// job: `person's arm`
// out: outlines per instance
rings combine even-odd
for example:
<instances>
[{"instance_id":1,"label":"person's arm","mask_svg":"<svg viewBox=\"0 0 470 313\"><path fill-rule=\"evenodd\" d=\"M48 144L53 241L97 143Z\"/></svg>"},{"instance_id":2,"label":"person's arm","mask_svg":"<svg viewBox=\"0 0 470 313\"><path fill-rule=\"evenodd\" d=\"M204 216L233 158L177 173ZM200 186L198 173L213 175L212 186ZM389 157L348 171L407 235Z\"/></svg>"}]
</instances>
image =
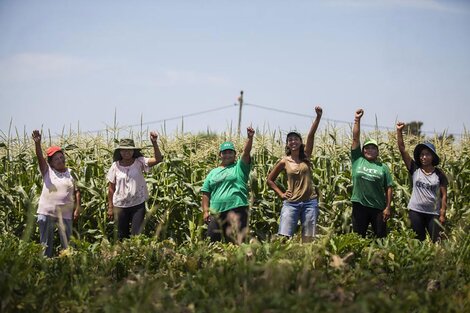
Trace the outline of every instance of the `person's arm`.
<instances>
[{"instance_id":1,"label":"person's arm","mask_svg":"<svg viewBox=\"0 0 470 313\"><path fill-rule=\"evenodd\" d=\"M115 183L109 182L108 183L108 209L107 213L108 217L109 220L113 220L114 216L113 209L114 211L113 198L115 191Z\"/></svg>"},{"instance_id":2,"label":"person's arm","mask_svg":"<svg viewBox=\"0 0 470 313\"><path fill-rule=\"evenodd\" d=\"M254 129L250 126L247 129L247 139L245 143L244 149L241 157L242 161L246 164L250 164L251 162L251 157L250 155L253 143L253 138L255 133Z\"/></svg>"},{"instance_id":3,"label":"person's arm","mask_svg":"<svg viewBox=\"0 0 470 313\"><path fill-rule=\"evenodd\" d=\"M310 159L313 149L314 141L314 137L319 125L322 114L322 109L320 106L316 106L315 109L316 113L316 117L313 123L312 124L308 134L305 149L305 153L308 159L309 157Z\"/></svg>"},{"instance_id":4,"label":"person's arm","mask_svg":"<svg viewBox=\"0 0 470 313\"><path fill-rule=\"evenodd\" d=\"M150 139L152 143L154 151L154 155L153 157L148 159L148 166L151 167L161 162L162 162L163 158L159 148L157 140L158 138L158 134L155 132L150 132Z\"/></svg>"},{"instance_id":5,"label":"person's arm","mask_svg":"<svg viewBox=\"0 0 470 313\"><path fill-rule=\"evenodd\" d=\"M34 130L32 134L32 138L35 144L35 151L38 161L40 170L42 175L44 176L48 169L47 161L45 159L42 152L41 143L41 134L38 130Z\"/></svg>"},{"instance_id":6,"label":"person's arm","mask_svg":"<svg viewBox=\"0 0 470 313\"><path fill-rule=\"evenodd\" d=\"M412 159L409 154L406 150L403 138L403 136L402 132L405 125L406 124L402 122L398 122L396 126L397 132L397 142L400 153L408 171L409 170L411 169Z\"/></svg>"},{"instance_id":7,"label":"person's arm","mask_svg":"<svg viewBox=\"0 0 470 313\"><path fill-rule=\"evenodd\" d=\"M277 163L269 174L268 173L267 182L268 186L272 189L283 199L288 199L292 197L292 193L289 189L284 192L279 188L275 182L277 178L281 171L285 170L285 160L282 160Z\"/></svg>"},{"instance_id":8,"label":"person's arm","mask_svg":"<svg viewBox=\"0 0 470 313\"><path fill-rule=\"evenodd\" d=\"M203 192L202 197L201 206L202 204L203 214L203 218L204 222L209 223L210 221L210 213L209 209L210 207L210 193L206 192Z\"/></svg>"},{"instance_id":9,"label":"person's arm","mask_svg":"<svg viewBox=\"0 0 470 313\"><path fill-rule=\"evenodd\" d=\"M446 220L446 216L447 200L447 187L445 186L440 186L441 200L441 205L440 212L439 221L442 225Z\"/></svg>"},{"instance_id":10,"label":"person's arm","mask_svg":"<svg viewBox=\"0 0 470 313\"><path fill-rule=\"evenodd\" d=\"M355 116L353 128L353 136L351 150L354 150L358 148L360 144L360 122L362 117L364 113L363 109L359 109L355 111Z\"/></svg>"},{"instance_id":11,"label":"person's arm","mask_svg":"<svg viewBox=\"0 0 470 313\"><path fill-rule=\"evenodd\" d=\"M386 206L383 212L383 220L386 221L390 218L391 214L391 204L393 192L392 190L392 186L388 186L386 190Z\"/></svg>"},{"instance_id":12,"label":"person's arm","mask_svg":"<svg viewBox=\"0 0 470 313\"><path fill-rule=\"evenodd\" d=\"M78 188L77 190L76 188L75 193L75 205L74 214L73 219L74 217L74 221L77 221L79 217L81 208L81 194Z\"/></svg>"}]
</instances>

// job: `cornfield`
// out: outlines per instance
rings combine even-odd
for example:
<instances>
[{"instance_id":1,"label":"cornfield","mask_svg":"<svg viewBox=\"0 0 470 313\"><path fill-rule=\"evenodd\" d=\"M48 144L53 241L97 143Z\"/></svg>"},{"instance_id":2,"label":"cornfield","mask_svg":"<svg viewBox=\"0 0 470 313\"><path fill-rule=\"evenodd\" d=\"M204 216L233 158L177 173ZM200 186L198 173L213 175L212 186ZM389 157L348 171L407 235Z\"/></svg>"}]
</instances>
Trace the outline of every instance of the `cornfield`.
<instances>
[{"instance_id":1,"label":"cornfield","mask_svg":"<svg viewBox=\"0 0 470 313\"><path fill-rule=\"evenodd\" d=\"M50 260L41 257L35 214L42 183L29 134L2 137L0 144L0 248L0 285L1 311L114 312L297 312L302 310L328 312L470 312L470 139L466 134L457 143L445 138L432 138L441 157L441 165L449 179L447 220L442 243L418 242L410 230L406 208L410 195L410 181L397 147L395 133L375 132L368 134L379 139L380 159L390 167L395 183L389 237L378 240L361 238L351 233L351 188L350 137L338 130L329 128L316 135L313 159L313 175L320 194L319 236L314 243L301 245L298 236L286 241L276 237L281 201L265 182L268 173L283 154L285 140L279 132L256 132L252 155L253 168L250 177L250 228L249 243L236 246L221 243L209 244L204 237L205 227L200 206L200 188L208 172L218 165L218 143L232 139L241 153L244 140L228 132L223 134L176 134L172 136L160 136L159 141L164 158L146 177L150 195L143 234L122 242L117 242L114 224L107 219L107 193L105 175L112 161L112 153L120 135L116 130L92 136L71 131L57 139L43 134L44 146L54 143L64 147L68 166L72 170L82 194L82 213L74 228L72 247ZM143 146L144 156L152 154L146 131L130 135ZM424 138L406 136L409 152ZM285 184L285 178L281 176L278 184Z\"/></svg>"}]
</instances>

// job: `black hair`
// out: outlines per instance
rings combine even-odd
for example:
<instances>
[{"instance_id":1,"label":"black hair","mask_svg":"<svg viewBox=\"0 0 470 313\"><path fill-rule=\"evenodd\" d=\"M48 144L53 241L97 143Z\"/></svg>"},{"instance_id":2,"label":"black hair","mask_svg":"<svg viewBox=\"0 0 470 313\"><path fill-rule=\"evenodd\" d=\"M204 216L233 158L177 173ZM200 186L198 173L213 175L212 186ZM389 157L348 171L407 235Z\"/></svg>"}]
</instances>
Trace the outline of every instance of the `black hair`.
<instances>
[{"instance_id":1,"label":"black hair","mask_svg":"<svg viewBox=\"0 0 470 313\"><path fill-rule=\"evenodd\" d=\"M298 134L294 133L290 133L286 138L285 153L288 156L290 156L292 152L288 146L288 138L292 136L295 136L299 138L301 142L301 144L299 148L299 157L301 161L306 163L307 165L311 167L313 165L312 164L310 160L305 153L305 146L302 141L302 139Z\"/></svg>"}]
</instances>

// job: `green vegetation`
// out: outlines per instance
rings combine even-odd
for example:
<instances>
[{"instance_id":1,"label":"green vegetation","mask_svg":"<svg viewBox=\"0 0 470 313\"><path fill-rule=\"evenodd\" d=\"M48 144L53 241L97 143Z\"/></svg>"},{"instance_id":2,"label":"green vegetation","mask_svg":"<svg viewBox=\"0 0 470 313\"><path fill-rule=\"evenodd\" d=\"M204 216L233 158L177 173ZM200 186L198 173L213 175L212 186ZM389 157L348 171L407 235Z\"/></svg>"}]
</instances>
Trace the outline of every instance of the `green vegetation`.
<instances>
[{"instance_id":1,"label":"green vegetation","mask_svg":"<svg viewBox=\"0 0 470 313\"><path fill-rule=\"evenodd\" d=\"M226 135L177 135L172 138L162 136L160 145L164 154L164 162L156 166L147 178L150 194L144 234L121 243L116 242L113 224L106 218L106 173L111 163L116 134L110 133L91 137L78 134L43 140L49 145L52 141L65 147L68 166L73 169L82 192L82 214L75 226L72 247L52 259L42 258L35 218L36 207L42 183L29 135L2 138L0 146L0 312L338 312L470 312L470 137L451 142L442 137L434 141L442 160L442 166L449 178L449 203L444 240L438 244L416 241L409 229L406 207L410 194L409 179L401 160L393 133L373 133L380 142L381 159L389 165L396 184L393 203L394 215L388 225L392 232L384 240L364 239L350 233L350 183L349 138L332 129L317 135L314 152L314 176L321 194L320 234L314 243L302 245L297 237L285 242L275 236L281 202L265 183L266 175L283 153L283 139L278 133L256 134L253 152L253 170L250 177L251 195L250 242L239 246L228 244L210 244L204 240L199 190L208 171L217 165L217 149L219 142L232 138L241 151L243 140ZM408 137L407 148L411 150L420 138ZM146 143L146 133L134 135L138 142Z\"/></svg>"}]
</instances>

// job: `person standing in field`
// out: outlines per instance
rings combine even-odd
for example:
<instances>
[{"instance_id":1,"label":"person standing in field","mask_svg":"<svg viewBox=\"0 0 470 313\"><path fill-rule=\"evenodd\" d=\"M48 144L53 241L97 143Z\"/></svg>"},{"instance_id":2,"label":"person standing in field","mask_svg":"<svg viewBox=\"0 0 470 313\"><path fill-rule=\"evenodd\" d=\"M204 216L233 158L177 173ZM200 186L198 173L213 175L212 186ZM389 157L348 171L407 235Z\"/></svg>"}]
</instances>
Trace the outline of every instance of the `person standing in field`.
<instances>
[{"instance_id":1,"label":"person standing in field","mask_svg":"<svg viewBox=\"0 0 470 313\"><path fill-rule=\"evenodd\" d=\"M303 144L301 135L295 131L287 133L285 150L286 156L281 159L274 167L267 177L267 185L276 192L283 201L278 234L284 236L292 237L296 230L299 218L302 226L302 242L309 242L313 240L316 232L316 224L319 212L318 205L318 196L313 182L311 168L312 168L311 157L313 149L315 134L320 122L323 111L321 106L315 107L316 117L311 126L308 134L306 144ZM275 182L278 176L284 170L287 176L287 190L284 191L279 188Z\"/></svg>"},{"instance_id":2,"label":"person standing in field","mask_svg":"<svg viewBox=\"0 0 470 313\"><path fill-rule=\"evenodd\" d=\"M72 233L72 219L77 220L80 213L80 192L77 187L69 169L65 166L65 156L63 150L58 146L52 146L46 149L47 162L44 158L41 145L41 134L38 130L34 130L32 134L32 138L35 144L35 151L43 181L43 185L37 212L40 237L40 242L44 247L44 255L52 258L54 250L54 230L57 225L62 250L68 248L68 244Z\"/></svg>"},{"instance_id":3,"label":"person standing in field","mask_svg":"<svg viewBox=\"0 0 470 313\"><path fill-rule=\"evenodd\" d=\"M352 213L352 219L353 231L365 237L369 224L372 224L372 229L375 235L380 238L386 236L387 232L386 223L391 214L391 206L393 181L388 166L378 161L379 150L377 142L372 139L367 139L361 151L360 142L360 122L364 112L362 109L358 109L355 113L351 151L352 167L352 179L353 187L351 199L353 208Z\"/></svg>"},{"instance_id":4,"label":"person standing in field","mask_svg":"<svg viewBox=\"0 0 470 313\"><path fill-rule=\"evenodd\" d=\"M115 150L113 156L113 163L107 174L108 186L108 218L111 220L116 218L118 227L118 239L121 240L141 233L146 210L145 203L148 199L149 195L143 172L149 172L151 167L161 162L163 158L157 142L158 136L157 132L150 132L150 138L155 155L151 158L146 158L141 154L141 149L136 147L132 139L121 139L118 146Z\"/></svg>"},{"instance_id":5,"label":"person standing in field","mask_svg":"<svg viewBox=\"0 0 470 313\"><path fill-rule=\"evenodd\" d=\"M247 127L247 138L241 158L237 160L235 148L233 142L225 142L220 145L219 150L219 156L221 160L220 166L210 171L203 184L202 190L202 199L203 219L208 225L207 235L212 242L219 241L223 238L233 243L242 243L248 231L248 180L251 167L251 152L255 130L251 127Z\"/></svg>"},{"instance_id":6,"label":"person standing in field","mask_svg":"<svg viewBox=\"0 0 470 313\"><path fill-rule=\"evenodd\" d=\"M440 159L433 144L428 142L418 144L413 151L414 159L411 158L405 147L402 131L405 126L404 122L398 122L396 126L398 147L406 167L410 174L412 182L412 193L408 204L411 226L416 234L418 239L422 241L426 238L426 230L434 243L439 239L439 234L442 230L441 225L446 221L447 195L447 189L448 181L446 176L442 170L436 166L440 164Z\"/></svg>"}]
</instances>

